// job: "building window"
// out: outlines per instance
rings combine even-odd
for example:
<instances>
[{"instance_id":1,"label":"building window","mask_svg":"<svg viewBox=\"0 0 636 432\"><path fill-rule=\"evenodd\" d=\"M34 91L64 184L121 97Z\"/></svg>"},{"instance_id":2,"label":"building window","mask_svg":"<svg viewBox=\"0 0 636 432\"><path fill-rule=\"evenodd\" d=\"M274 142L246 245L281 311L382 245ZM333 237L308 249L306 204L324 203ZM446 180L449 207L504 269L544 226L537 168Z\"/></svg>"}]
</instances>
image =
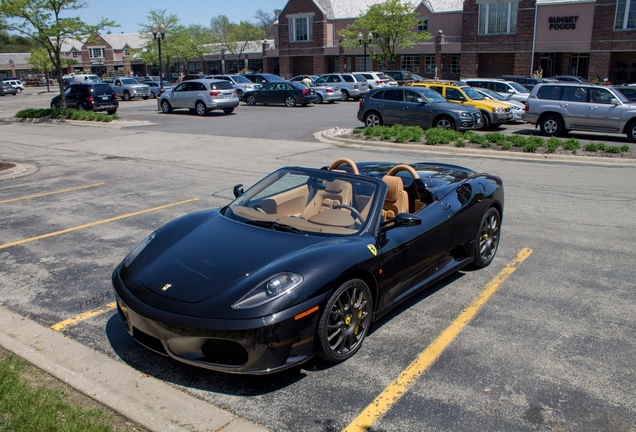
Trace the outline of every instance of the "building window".
<instances>
[{"instance_id":1,"label":"building window","mask_svg":"<svg viewBox=\"0 0 636 432\"><path fill-rule=\"evenodd\" d=\"M452 54L450 57L450 73L453 74L460 74L461 66L461 55L459 54Z\"/></svg>"},{"instance_id":2,"label":"building window","mask_svg":"<svg viewBox=\"0 0 636 432\"><path fill-rule=\"evenodd\" d=\"M124 51L124 55L126 56L130 56L130 53L129 48L125 48Z\"/></svg>"},{"instance_id":3,"label":"building window","mask_svg":"<svg viewBox=\"0 0 636 432\"><path fill-rule=\"evenodd\" d=\"M91 59L94 58L104 58L105 56L105 49L103 48L89 48L89 56Z\"/></svg>"},{"instance_id":4,"label":"building window","mask_svg":"<svg viewBox=\"0 0 636 432\"><path fill-rule=\"evenodd\" d=\"M418 22L418 32L422 33L423 32L427 32L428 30L428 18L423 18L425 19L420 19Z\"/></svg>"},{"instance_id":5,"label":"building window","mask_svg":"<svg viewBox=\"0 0 636 432\"><path fill-rule=\"evenodd\" d=\"M636 0L617 0L615 24L614 28L618 30L623 29L636 29Z\"/></svg>"},{"instance_id":6,"label":"building window","mask_svg":"<svg viewBox=\"0 0 636 432\"><path fill-rule=\"evenodd\" d=\"M426 54L425 57L425 67L424 72L427 73L435 73L435 66L436 68L435 61L435 55L433 54Z\"/></svg>"},{"instance_id":7,"label":"building window","mask_svg":"<svg viewBox=\"0 0 636 432\"><path fill-rule=\"evenodd\" d=\"M73 52L72 50L72 58L76 58L78 57L77 53L78 52L74 50Z\"/></svg>"},{"instance_id":8,"label":"building window","mask_svg":"<svg viewBox=\"0 0 636 432\"><path fill-rule=\"evenodd\" d=\"M312 25L313 21L311 16L302 16L300 17L293 17L289 19L290 29L290 42L307 41L312 41Z\"/></svg>"},{"instance_id":9,"label":"building window","mask_svg":"<svg viewBox=\"0 0 636 432\"><path fill-rule=\"evenodd\" d=\"M417 73L419 70L420 61L419 63L419 55L401 55L401 70L407 70L410 72Z\"/></svg>"},{"instance_id":10,"label":"building window","mask_svg":"<svg viewBox=\"0 0 636 432\"><path fill-rule=\"evenodd\" d=\"M487 4L479 4L479 34L497 34L516 33L518 4L517 2L509 2L511 3Z\"/></svg>"}]
</instances>

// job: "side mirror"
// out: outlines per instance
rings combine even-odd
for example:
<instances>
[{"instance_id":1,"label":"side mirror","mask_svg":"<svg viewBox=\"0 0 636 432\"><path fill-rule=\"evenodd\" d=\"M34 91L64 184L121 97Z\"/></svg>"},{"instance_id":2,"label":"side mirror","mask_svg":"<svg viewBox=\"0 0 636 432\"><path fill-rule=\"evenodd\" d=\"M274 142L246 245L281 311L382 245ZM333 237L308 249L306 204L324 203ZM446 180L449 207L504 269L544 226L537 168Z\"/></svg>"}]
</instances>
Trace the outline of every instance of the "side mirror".
<instances>
[{"instance_id":1,"label":"side mirror","mask_svg":"<svg viewBox=\"0 0 636 432\"><path fill-rule=\"evenodd\" d=\"M421 225L422 221L420 217L413 214L407 213L399 213L396 217L387 221L382 224L382 228L386 231L394 228L403 227L417 226Z\"/></svg>"},{"instance_id":2,"label":"side mirror","mask_svg":"<svg viewBox=\"0 0 636 432\"><path fill-rule=\"evenodd\" d=\"M244 188L242 184L239 184L234 186L233 191L234 197L237 198L244 194Z\"/></svg>"},{"instance_id":3,"label":"side mirror","mask_svg":"<svg viewBox=\"0 0 636 432\"><path fill-rule=\"evenodd\" d=\"M616 98L611 98L610 103L611 104L615 105L619 105L618 99Z\"/></svg>"},{"instance_id":4,"label":"side mirror","mask_svg":"<svg viewBox=\"0 0 636 432\"><path fill-rule=\"evenodd\" d=\"M422 98L415 98L414 102L415 101L417 103L424 105L426 104L426 100Z\"/></svg>"}]
</instances>

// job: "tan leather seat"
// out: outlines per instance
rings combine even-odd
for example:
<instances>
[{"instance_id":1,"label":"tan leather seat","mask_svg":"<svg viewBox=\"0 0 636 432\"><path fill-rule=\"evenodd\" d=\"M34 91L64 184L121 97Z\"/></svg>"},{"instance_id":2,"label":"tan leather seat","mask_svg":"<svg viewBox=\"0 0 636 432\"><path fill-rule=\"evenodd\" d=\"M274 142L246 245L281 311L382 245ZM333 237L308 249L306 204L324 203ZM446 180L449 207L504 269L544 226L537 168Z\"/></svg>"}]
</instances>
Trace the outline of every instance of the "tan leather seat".
<instances>
[{"instance_id":1,"label":"tan leather seat","mask_svg":"<svg viewBox=\"0 0 636 432\"><path fill-rule=\"evenodd\" d=\"M352 197L352 187L350 183L340 180L326 181L324 190L318 190L313 198L302 212L301 217L308 219L312 216L341 204L347 205L351 205Z\"/></svg>"},{"instance_id":2,"label":"tan leather seat","mask_svg":"<svg viewBox=\"0 0 636 432\"><path fill-rule=\"evenodd\" d=\"M388 175L383 177L383 181L387 184L388 188L387 194L383 205L382 216L385 221L395 218L400 213L409 211L409 206L408 193L404 189L403 182L401 178L397 176L390 176Z\"/></svg>"}]
</instances>

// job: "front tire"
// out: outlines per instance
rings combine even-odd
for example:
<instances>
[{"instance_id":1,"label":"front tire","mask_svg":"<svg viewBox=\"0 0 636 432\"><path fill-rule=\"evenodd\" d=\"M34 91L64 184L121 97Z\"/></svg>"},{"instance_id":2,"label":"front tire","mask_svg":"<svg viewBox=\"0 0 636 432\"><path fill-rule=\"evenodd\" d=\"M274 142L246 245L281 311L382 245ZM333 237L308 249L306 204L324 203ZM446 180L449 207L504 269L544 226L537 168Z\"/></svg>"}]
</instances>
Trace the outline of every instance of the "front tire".
<instances>
[{"instance_id":1,"label":"front tire","mask_svg":"<svg viewBox=\"0 0 636 432\"><path fill-rule=\"evenodd\" d=\"M243 98L244 92L240 90L237 90L237 96L240 102Z\"/></svg>"},{"instance_id":2,"label":"front tire","mask_svg":"<svg viewBox=\"0 0 636 432\"><path fill-rule=\"evenodd\" d=\"M162 112L166 114L170 114L172 112L172 108L170 104L167 100L163 100L162 102L161 100L161 106Z\"/></svg>"},{"instance_id":3,"label":"front tire","mask_svg":"<svg viewBox=\"0 0 636 432\"><path fill-rule=\"evenodd\" d=\"M633 143L636 143L636 121L633 121L627 126L626 131L628 140Z\"/></svg>"},{"instance_id":4,"label":"front tire","mask_svg":"<svg viewBox=\"0 0 636 432\"><path fill-rule=\"evenodd\" d=\"M347 360L359 350L368 331L371 321L373 301L370 290L366 283L360 279L352 279L339 287L330 298L319 320L316 337L317 343L317 356L330 362L337 363Z\"/></svg>"},{"instance_id":5,"label":"front tire","mask_svg":"<svg viewBox=\"0 0 636 432\"><path fill-rule=\"evenodd\" d=\"M381 116L379 113L372 111L373 112L366 113L364 116L364 123L366 127L372 127L381 126L383 125L383 121Z\"/></svg>"},{"instance_id":6,"label":"front tire","mask_svg":"<svg viewBox=\"0 0 636 432\"><path fill-rule=\"evenodd\" d=\"M453 130L455 129L455 125L451 118L444 116L439 118L435 121L435 122L433 126L448 130Z\"/></svg>"},{"instance_id":7,"label":"front tire","mask_svg":"<svg viewBox=\"0 0 636 432\"><path fill-rule=\"evenodd\" d=\"M489 116L484 112L482 112L482 125L480 129L483 130L489 130L491 127L491 122Z\"/></svg>"},{"instance_id":8,"label":"front tire","mask_svg":"<svg viewBox=\"0 0 636 432\"><path fill-rule=\"evenodd\" d=\"M125 101L129 101L131 100L131 96L129 92L124 92L123 98Z\"/></svg>"},{"instance_id":9,"label":"front tire","mask_svg":"<svg viewBox=\"0 0 636 432\"><path fill-rule=\"evenodd\" d=\"M202 116L203 116L207 115L209 110L208 109L206 105L202 101L198 101L195 105L195 110L197 115Z\"/></svg>"},{"instance_id":10,"label":"front tire","mask_svg":"<svg viewBox=\"0 0 636 432\"><path fill-rule=\"evenodd\" d=\"M288 107L295 107L296 105L296 99L292 96L288 96L285 101L285 105Z\"/></svg>"},{"instance_id":11,"label":"front tire","mask_svg":"<svg viewBox=\"0 0 636 432\"><path fill-rule=\"evenodd\" d=\"M501 222L500 215L497 209L491 206L486 212L482 218L477 236L477 241L475 249L474 264L477 267L482 268L488 266L492 261L497 251L500 237L500 230Z\"/></svg>"},{"instance_id":12,"label":"front tire","mask_svg":"<svg viewBox=\"0 0 636 432\"><path fill-rule=\"evenodd\" d=\"M254 106L256 105L256 101L255 96L251 95L248 95L246 99L246 104L249 106Z\"/></svg>"},{"instance_id":13,"label":"front tire","mask_svg":"<svg viewBox=\"0 0 636 432\"><path fill-rule=\"evenodd\" d=\"M542 118L540 125L540 129L542 134L548 136L561 136L564 130L564 126L562 120L558 117L554 115L549 115Z\"/></svg>"}]
</instances>

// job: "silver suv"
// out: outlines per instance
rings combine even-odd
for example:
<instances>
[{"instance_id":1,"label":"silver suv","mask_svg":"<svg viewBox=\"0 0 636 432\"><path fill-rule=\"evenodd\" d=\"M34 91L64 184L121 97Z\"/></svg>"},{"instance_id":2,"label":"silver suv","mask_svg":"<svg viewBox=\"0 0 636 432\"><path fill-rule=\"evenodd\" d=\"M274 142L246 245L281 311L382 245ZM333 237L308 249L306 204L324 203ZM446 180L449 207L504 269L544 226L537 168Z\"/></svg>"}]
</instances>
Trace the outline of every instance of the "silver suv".
<instances>
[{"instance_id":1,"label":"silver suv","mask_svg":"<svg viewBox=\"0 0 636 432\"><path fill-rule=\"evenodd\" d=\"M207 115L211 110L220 109L226 114L232 113L239 103L236 91L231 83L223 80L203 79L195 79L182 82L171 90L162 94L159 102L162 112L166 114L171 113L174 109L183 108L188 108L191 112L201 116Z\"/></svg>"},{"instance_id":2,"label":"silver suv","mask_svg":"<svg viewBox=\"0 0 636 432\"><path fill-rule=\"evenodd\" d=\"M541 84L535 86L526 102L523 120L539 126L543 135L558 136L565 134L569 130L576 130L615 133L625 133L631 142L636 142L636 104L632 104L627 98L614 88L589 83L572 83L561 82Z\"/></svg>"},{"instance_id":3,"label":"silver suv","mask_svg":"<svg viewBox=\"0 0 636 432\"><path fill-rule=\"evenodd\" d=\"M526 101L529 95L529 91L522 85L513 81L507 81L500 79L478 78L472 78L463 80L472 87L485 88L496 92L503 96L508 96L515 100L522 102Z\"/></svg>"},{"instance_id":4,"label":"silver suv","mask_svg":"<svg viewBox=\"0 0 636 432\"><path fill-rule=\"evenodd\" d=\"M330 74L321 75L316 81L317 86L325 85L330 86L340 86L340 90L342 94L341 100L346 101L351 97L355 100L358 100L369 93L369 85L365 77L359 74L347 74L334 73Z\"/></svg>"}]
</instances>

